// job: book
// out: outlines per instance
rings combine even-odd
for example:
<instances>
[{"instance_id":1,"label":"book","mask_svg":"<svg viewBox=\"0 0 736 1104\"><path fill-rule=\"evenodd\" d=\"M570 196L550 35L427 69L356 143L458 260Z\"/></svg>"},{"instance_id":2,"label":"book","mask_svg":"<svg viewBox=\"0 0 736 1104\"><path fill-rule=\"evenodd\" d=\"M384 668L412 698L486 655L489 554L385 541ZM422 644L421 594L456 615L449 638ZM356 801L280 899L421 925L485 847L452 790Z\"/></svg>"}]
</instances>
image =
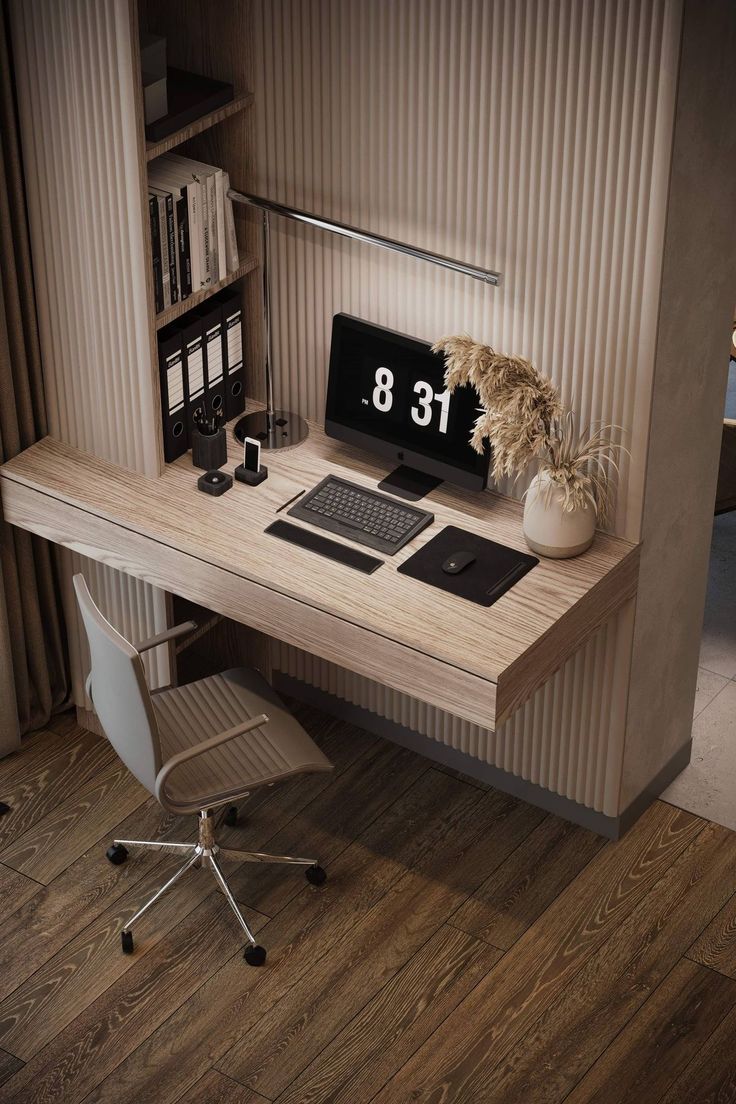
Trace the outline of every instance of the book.
<instances>
[{"instance_id":1,"label":"book","mask_svg":"<svg viewBox=\"0 0 736 1104\"><path fill-rule=\"evenodd\" d=\"M158 224L160 267L162 280L163 304L164 309L172 305L168 248L168 236L166 230L166 213L165 200L161 194L157 194L156 199L158 210Z\"/></svg>"},{"instance_id":2,"label":"book","mask_svg":"<svg viewBox=\"0 0 736 1104\"><path fill-rule=\"evenodd\" d=\"M245 405L244 368L242 330L242 311L240 294L235 288L227 288L217 294L215 298L222 312L222 343L225 374L225 407L226 419L229 420L243 412Z\"/></svg>"},{"instance_id":3,"label":"book","mask_svg":"<svg viewBox=\"0 0 736 1104\"><path fill-rule=\"evenodd\" d=\"M200 290L202 285L201 280L202 252L200 238L200 213L201 201L197 187L188 171L170 155L163 155L149 163L149 180L157 186L172 190L172 194L180 197L182 202L177 202L179 229L180 266L184 265L187 295ZM187 213L184 219L184 207Z\"/></svg>"},{"instance_id":4,"label":"book","mask_svg":"<svg viewBox=\"0 0 736 1104\"><path fill-rule=\"evenodd\" d=\"M239 263L239 256L232 200L228 198L230 187L229 173L223 170L223 187L225 203L225 232L226 266L227 274L237 270Z\"/></svg>"},{"instance_id":5,"label":"book","mask_svg":"<svg viewBox=\"0 0 736 1104\"><path fill-rule=\"evenodd\" d=\"M160 330L157 336L159 367L164 455L165 461L170 462L185 452L188 446L186 427L187 395L184 374L182 336L180 328L174 323Z\"/></svg>"},{"instance_id":6,"label":"book","mask_svg":"<svg viewBox=\"0 0 736 1104\"><path fill-rule=\"evenodd\" d=\"M183 348L184 376L187 399L186 418L187 440L190 441L195 412L199 409L204 413L205 401L205 383L203 339L201 318L197 317L196 311L187 313L176 324L181 336Z\"/></svg>"},{"instance_id":7,"label":"book","mask_svg":"<svg viewBox=\"0 0 736 1104\"><path fill-rule=\"evenodd\" d=\"M161 265L160 230L158 199L156 195L149 193L149 216L151 240L154 298L156 313L160 313L164 308L164 301Z\"/></svg>"},{"instance_id":8,"label":"book","mask_svg":"<svg viewBox=\"0 0 736 1104\"><path fill-rule=\"evenodd\" d=\"M179 302L179 263L178 256L176 223L173 194L169 191L151 186L149 178L149 189L163 201L165 209L166 255L170 282L171 304Z\"/></svg>"},{"instance_id":9,"label":"book","mask_svg":"<svg viewBox=\"0 0 736 1104\"><path fill-rule=\"evenodd\" d=\"M219 304L210 299L195 311L201 322L203 339L205 370L205 403L207 414L211 416L221 411L225 415L225 384L222 333L222 312Z\"/></svg>"}]
</instances>

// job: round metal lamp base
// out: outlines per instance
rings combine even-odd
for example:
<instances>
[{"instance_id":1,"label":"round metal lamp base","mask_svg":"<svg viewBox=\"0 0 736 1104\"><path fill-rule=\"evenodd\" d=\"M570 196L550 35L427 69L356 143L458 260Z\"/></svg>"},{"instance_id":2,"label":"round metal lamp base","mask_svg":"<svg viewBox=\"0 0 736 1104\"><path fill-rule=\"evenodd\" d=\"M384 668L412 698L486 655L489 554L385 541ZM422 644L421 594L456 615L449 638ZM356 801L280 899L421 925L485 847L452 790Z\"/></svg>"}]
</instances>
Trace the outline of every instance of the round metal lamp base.
<instances>
[{"instance_id":1,"label":"round metal lamp base","mask_svg":"<svg viewBox=\"0 0 736 1104\"><path fill-rule=\"evenodd\" d=\"M246 436L259 440L263 448L269 450L291 447L299 444L307 438L309 431L306 421L298 415L287 411L277 411L269 418L266 411L262 410L245 415L235 424L234 431L236 439L242 443Z\"/></svg>"}]
</instances>

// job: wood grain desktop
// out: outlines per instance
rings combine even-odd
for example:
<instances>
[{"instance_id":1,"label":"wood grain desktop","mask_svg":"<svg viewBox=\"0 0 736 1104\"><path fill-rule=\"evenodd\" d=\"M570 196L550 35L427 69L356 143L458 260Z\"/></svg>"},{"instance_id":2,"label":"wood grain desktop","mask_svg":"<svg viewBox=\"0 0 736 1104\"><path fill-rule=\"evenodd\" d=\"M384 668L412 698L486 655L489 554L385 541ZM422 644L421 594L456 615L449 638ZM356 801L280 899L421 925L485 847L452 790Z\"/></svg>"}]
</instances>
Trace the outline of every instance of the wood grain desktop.
<instances>
[{"instance_id":1,"label":"wood grain desktop","mask_svg":"<svg viewBox=\"0 0 736 1104\"><path fill-rule=\"evenodd\" d=\"M210 609L493 730L576 651L636 590L639 547L600 532L588 553L569 561L544 560L490 608L477 608L399 573L395 569L444 526L452 524L524 551L521 504L494 494L464 492L445 483L421 502L435 514L435 522L369 577L263 533L283 504L330 473L373 488L387 470L372 457L329 439L312 423L308 440L297 448L268 454L269 479L255 489L237 483L225 497L211 498L196 491L196 473L188 455L168 466L159 478L147 478L46 437L0 469L5 520L201 604ZM229 467L241 462L242 452L229 429Z\"/></svg>"}]
</instances>

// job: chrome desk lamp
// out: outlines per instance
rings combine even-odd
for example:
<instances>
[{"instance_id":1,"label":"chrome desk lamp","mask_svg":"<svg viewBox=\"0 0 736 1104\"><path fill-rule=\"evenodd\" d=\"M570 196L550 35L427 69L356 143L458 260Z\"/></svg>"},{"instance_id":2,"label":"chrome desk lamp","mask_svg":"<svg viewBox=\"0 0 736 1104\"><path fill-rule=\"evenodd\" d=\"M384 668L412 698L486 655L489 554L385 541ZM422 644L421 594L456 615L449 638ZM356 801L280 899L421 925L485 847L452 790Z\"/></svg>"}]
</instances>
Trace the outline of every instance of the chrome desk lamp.
<instances>
[{"instance_id":1,"label":"chrome desk lamp","mask_svg":"<svg viewBox=\"0 0 736 1104\"><path fill-rule=\"evenodd\" d=\"M231 189L227 194L232 201L260 210L262 214L262 266L264 345L266 394L266 410L248 413L237 422L234 432L241 443L246 436L259 439L265 449L276 449L298 444L308 436L307 422L297 414L275 408L272 365L270 269L270 218L272 214L354 240L397 252L479 280L486 284L497 286L502 282L500 273L463 262L291 207L254 195L241 193Z\"/></svg>"}]
</instances>

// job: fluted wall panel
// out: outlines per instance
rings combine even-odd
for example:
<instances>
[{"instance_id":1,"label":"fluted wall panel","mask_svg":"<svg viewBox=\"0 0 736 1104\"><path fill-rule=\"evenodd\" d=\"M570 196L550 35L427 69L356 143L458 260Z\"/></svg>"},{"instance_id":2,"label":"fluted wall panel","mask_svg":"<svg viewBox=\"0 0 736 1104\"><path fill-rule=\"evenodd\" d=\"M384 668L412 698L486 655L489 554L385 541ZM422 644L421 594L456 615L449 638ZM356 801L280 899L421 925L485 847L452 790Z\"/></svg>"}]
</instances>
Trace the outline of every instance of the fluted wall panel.
<instances>
[{"instance_id":1,"label":"fluted wall panel","mask_svg":"<svg viewBox=\"0 0 736 1104\"><path fill-rule=\"evenodd\" d=\"M273 314L277 404L322 419L332 315L342 310L432 341L444 333L466 331L499 349L527 356L555 381L583 424L600 421L622 427L629 453L623 458L613 531L635 541L640 534L660 276L682 13L679 0L255 0L257 158L256 191L272 198L504 273L498 289L395 255L273 220ZM303 677L320 685L341 678L351 700L393 716L400 713L487 760L610 814L617 813L633 615L627 610L592 641L495 735L473 728L314 661L300 660ZM520 496L525 482L501 489Z\"/></svg>"},{"instance_id":2,"label":"fluted wall panel","mask_svg":"<svg viewBox=\"0 0 736 1104\"><path fill-rule=\"evenodd\" d=\"M81 449L149 475L158 473L157 402L153 393L145 282L145 265L129 8L127 0L74 0L15 0L10 10L47 408L51 434ZM70 587L70 569L83 570L98 601L114 625L138 638L165 627L164 594L100 564L63 555L64 591L73 663L75 698L81 705L85 649ZM158 654L150 663L155 683L168 679L167 656Z\"/></svg>"}]
</instances>

